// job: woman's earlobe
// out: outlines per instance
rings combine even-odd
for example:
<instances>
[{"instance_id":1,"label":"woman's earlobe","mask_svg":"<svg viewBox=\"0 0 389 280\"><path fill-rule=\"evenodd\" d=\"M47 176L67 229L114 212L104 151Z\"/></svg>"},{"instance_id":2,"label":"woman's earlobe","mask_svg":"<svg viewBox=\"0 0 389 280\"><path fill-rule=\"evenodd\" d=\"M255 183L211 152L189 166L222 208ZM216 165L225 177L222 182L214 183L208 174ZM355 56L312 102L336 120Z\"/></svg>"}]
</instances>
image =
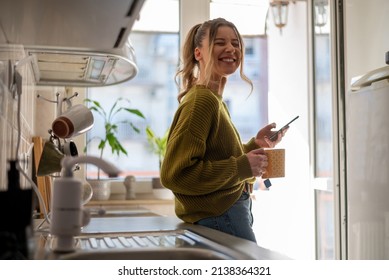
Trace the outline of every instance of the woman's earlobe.
<instances>
[{"instance_id":1,"label":"woman's earlobe","mask_svg":"<svg viewBox=\"0 0 389 280\"><path fill-rule=\"evenodd\" d=\"M194 52L194 56L197 61L199 61L201 58L201 51L197 48L195 48Z\"/></svg>"}]
</instances>

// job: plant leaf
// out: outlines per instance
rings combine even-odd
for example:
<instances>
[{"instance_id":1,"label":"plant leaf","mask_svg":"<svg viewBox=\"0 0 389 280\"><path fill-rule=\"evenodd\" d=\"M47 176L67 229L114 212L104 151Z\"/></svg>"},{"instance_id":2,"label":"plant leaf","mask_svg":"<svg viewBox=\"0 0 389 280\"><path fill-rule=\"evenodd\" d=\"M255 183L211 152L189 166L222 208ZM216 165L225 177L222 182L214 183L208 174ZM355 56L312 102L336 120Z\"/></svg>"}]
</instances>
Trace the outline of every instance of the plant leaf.
<instances>
[{"instance_id":1,"label":"plant leaf","mask_svg":"<svg viewBox=\"0 0 389 280\"><path fill-rule=\"evenodd\" d=\"M102 157L107 144L111 147L111 153L120 156L121 153L128 155L126 150L119 141L117 137L117 134L119 130L118 123L128 123L135 132L139 133L140 129L135 126L134 124L127 120L122 121L114 122L115 115L124 110L129 113L144 119L146 118L140 110L136 109L129 108L120 104L123 100L129 104L130 104L130 100L119 96L109 110L105 111L105 110L98 101L87 98L85 101L91 104L89 109L99 114L104 120L104 124L105 134L101 137L93 137L101 140L97 148L100 150L100 157ZM88 145L92 139L90 139L87 144Z\"/></svg>"},{"instance_id":2,"label":"plant leaf","mask_svg":"<svg viewBox=\"0 0 389 280\"><path fill-rule=\"evenodd\" d=\"M124 108L122 108L128 112L138 116L144 119L145 119L145 117L142 112L137 109Z\"/></svg>"}]
</instances>

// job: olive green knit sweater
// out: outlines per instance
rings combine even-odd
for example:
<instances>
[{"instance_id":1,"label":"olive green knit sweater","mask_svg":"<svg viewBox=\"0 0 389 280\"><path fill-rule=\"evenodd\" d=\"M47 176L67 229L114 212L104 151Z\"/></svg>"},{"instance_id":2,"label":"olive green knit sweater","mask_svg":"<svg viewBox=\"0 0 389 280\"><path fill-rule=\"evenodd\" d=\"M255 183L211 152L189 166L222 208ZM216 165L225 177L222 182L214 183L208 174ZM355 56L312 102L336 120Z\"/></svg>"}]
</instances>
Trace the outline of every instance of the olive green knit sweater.
<instances>
[{"instance_id":1,"label":"olive green knit sweater","mask_svg":"<svg viewBox=\"0 0 389 280\"><path fill-rule=\"evenodd\" d=\"M255 179L252 174L248 159L245 153L258 147L252 138L246 145L242 144L238 133L231 121L229 113L225 104L220 96L215 94L205 87L197 85L188 92L178 108L171 126L167 146L167 151L162 166L160 175L162 184L173 192L175 196L175 207L176 215L185 222L193 223L203 218L221 215L237 201L243 190L246 182L253 183Z\"/></svg>"}]
</instances>

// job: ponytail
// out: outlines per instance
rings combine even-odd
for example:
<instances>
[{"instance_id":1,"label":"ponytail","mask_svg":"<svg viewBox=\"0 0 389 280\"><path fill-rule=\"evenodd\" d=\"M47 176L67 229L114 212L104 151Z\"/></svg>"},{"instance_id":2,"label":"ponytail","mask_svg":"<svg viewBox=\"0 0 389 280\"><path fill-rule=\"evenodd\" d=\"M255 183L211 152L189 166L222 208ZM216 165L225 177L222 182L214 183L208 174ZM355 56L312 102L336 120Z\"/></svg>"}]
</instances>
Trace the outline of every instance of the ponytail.
<instances>
[{"instance_id":1,"label":"ponytail","mask_svg":"<svg viewBox=\"0 0 389 280\"><path fill-rule=\"evenodd\" d=\"M196 82L197 78L195 75L195 69L198 69L198 62L195 58L194 53L194 49L198 46L195 38L201 25L202 24L197 24L191 28L185 39L184 44L182 50L182 62L183 68L176 73L176 84L179 85L178 76L182 76L182 90L178 96L178 101L180 102L182 98Z\"/></svg>"}]
</instances>

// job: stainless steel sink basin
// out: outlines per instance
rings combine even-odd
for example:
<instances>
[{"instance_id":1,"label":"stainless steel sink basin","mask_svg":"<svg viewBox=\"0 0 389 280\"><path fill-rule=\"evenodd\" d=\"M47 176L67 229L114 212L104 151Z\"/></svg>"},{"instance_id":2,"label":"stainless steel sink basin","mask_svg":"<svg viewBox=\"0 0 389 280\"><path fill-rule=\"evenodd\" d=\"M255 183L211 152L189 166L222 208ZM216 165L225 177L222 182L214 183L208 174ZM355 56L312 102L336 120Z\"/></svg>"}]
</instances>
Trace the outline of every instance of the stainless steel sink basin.
<instances>
[{"instance_id":1,"label":"stainless steel sink basin","mask_svg":"<svg viewBox=\"0 0 389 280\"><path fill-rule=\"evenodd\" d=\"M55 251L57 241L56 237L51 235L46 224L42 224L42 220L36 221L36 231L34 237L36 248L33 259L44 260L64 259L73 260L119 260L123 259L134 260L168 260L172 259L185 260L221 260L225 259L248 260L286 260L291 258L258 246L252 242L201 226L183 223L176 217L147 216L145 217L134 217L92 218L87 226L83 227L80 235L74 238L75 251L66 253L60 253Z\"/></svg>"},{"instance_id":2,"label":"stainless steel sink basin","mask_svg":"<svg viewBox=\"0 0 389 280\"><path fill-rule=\"evenodd\" d=\"M79 260L227 260L232 258L219 252L218 252L207 249L187 248L168 248L160 248L156 249L148 249L138 250L120 251L112 250L114 251L86 252L79 252L65 255L60 259Z\"/></svg>"},{"instance_id":3,"label":"stainless steel sink basin","mask_svg":"<svg viewBox=\"0 0 389 280\"><path fill-rule=\"evenodd\" d=\"M199 260L216 260L239 259L244 257L237 252L201 236L186 229L180 230L127 233L112 233L84 234L75 238L76 252L59 254L52 251L55 247L56 239L51 237L46 238L46 251L52 252L48 258L54 259L87 260L121 260L125 259L132 260L168 260L172 259Z\"/></svg>"}]
</instances>

